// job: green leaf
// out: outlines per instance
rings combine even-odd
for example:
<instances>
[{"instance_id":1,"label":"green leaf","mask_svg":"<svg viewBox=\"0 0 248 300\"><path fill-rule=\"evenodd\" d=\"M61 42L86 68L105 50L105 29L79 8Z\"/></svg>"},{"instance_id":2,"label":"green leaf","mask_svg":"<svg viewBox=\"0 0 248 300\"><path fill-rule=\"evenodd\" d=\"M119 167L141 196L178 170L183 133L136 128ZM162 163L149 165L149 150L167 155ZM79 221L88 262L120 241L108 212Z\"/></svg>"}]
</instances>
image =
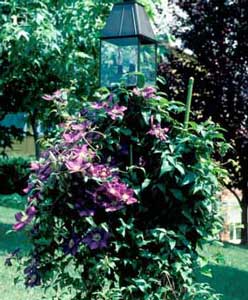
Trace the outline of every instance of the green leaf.
<instances>
[{"instance_id":1,"label":"green leaf","mask_svg":"<svg viewBox=\"0 0 248 300\"><path fill-rule=\"evenodd\" d=\"M142 184L142 190L146 188L150 185L151 181L151 179L146 178Z\"/></svg>"},{"instance_id":2,"label":"green leaf","mask_svg":"<svg viewBox=\"0 0 248 300\"><path fill-rule=\"evenodd\" d=\"M20 30L17 34L17 38L18 40L22 38L22 37L27 41L29 41L29 36L28 32L24 31L25 30Z\"/></svg>"},{"instance_id":3,"label":"green leaf","mask_svg":"<svg viewBox=\"0 0 248 300\"><path fill-rule=\"evenodd\" d=\"M170 248L170 250L173 250L174 249L176 245L176 241L172 239L169 239L168 241Z\"/></svg>"},{"instance_id":4,"label":"green leaf","mask_svg":"<svg viewBox=\"0 0 248 300\"><path fill-rule=\"evenodd\" d=\"M182 213L191 223L192 224L194 224L195 223L193 218L189 211L183 210Z\"/></svg>"},{"instance_id":5,"label":"green leaf","mask_svg":"<svg viewBox=\"0 0 248 300\"><path fill-rule=\"evenodd\" d=\"M120 128L120 132L124 135L127 136L131 136L132 135L132 131L130 129L126 128Z\"/></svg>"},{"instance_id":6,"label":"green leaf","mask_svg":"<svg viewBox=\"0 0 248 300\"><path fill-rule=\"evenodd\" d=\"M181 184L182 186L187 185L195 181L196 177L196 176L197 175L192 172L188 172L183 179Z\"/></svg>"},{"instance_id":7,"label":"green leaf","mask_svg":"<svg viewBox=\"0 0 248 300\"><path fill-rule=\"evenodd\" d=\"M170 164L168 160L167 161L167 157L166 156L163 160L162 165L160 171L160 176L162 176L166 173L171 172L173 169L174 171L174 166Z\"/></svg>"},{"instance_id":8,"label":"green leaf","mask_svg":"<svg viewBox=\"0 0 248 300\"><path fill-rule=\"evenodd\" d=\"M135 283L138 288L143 292L144 292L151 286L143 279L138 279L134 280Z\"/></svg>"},{"instance_id":9,"label":"green leaf","mask_svg":"<svg viewBox=\"0 0 248 300\"><path fill-rule=\"evenodd\" d=\"M178 163L176 163L175 168L176 169L182 174L180 175L184 175L185 173L185 171L183 165L182 165Z\"/></svg>"},{"instance_id":10,"label":"green leaf","mask_svg":"<svg viewBox=\"0 0 248 300\"><path fill-rule=\"evenodd\" d=\"M212 278L213 277L211 268L207 266L203 267L201 270L201 274L207 277Z\"/></svg>"},{"instance_id":11,"label":"green leaf","mask_svg":"<svg viewBox=\"0 0 248 300\"><path fill-rule=\"evenodd\" d=\"M77 51L76 53L75 51L75 56L80 58L87 59L92 59L92 57L87 54L86 53L81 51Z\"/></svg>"},{"instance_id":12,"label":"green leaf","mask_svg":"<svg viewBox=\"0 0 248 300\"><path fill-rule=\"evenodd\" d=\"M148 125L149 127L150 123L151 115L151 111L142 111L142 113L141 113L146 125Z\"/></svg>"},{"instance_id":13,"label":"green leaf","mask_svg":"<svg viewBox=\"0 0 248 300\"><path fill-rule=\"evenodd\" d=\"M181 190L177 189L170 189L170 191L176 199L180 200L181 201L185 201L185 198Z\"/></svg>"}]
</instances>

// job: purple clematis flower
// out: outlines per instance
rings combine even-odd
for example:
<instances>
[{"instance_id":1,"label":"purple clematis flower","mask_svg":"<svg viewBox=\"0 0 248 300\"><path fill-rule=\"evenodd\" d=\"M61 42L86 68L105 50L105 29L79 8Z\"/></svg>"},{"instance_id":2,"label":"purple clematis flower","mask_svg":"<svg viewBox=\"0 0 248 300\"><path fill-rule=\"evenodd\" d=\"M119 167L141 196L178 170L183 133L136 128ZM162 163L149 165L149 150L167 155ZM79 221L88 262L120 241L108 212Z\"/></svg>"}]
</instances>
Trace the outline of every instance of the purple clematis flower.
<instances>
[{"instance_id":1,"label":"purple clematis flower","mask_svg":"<svg viewBox=\"0 0 248 300\"><path fill-rule=\"evenodd\" d=\"M83 122L78 124L72 124L71 126L72 130L83 131L83 132L90 128L92 124L91 123L91 122L87 120Z\"/></svg>"},{"instance_id":2,"label":"purple clematis flower","mask_svg":"<svg viewBox=\"0 0 248 300\"><path fill-rule=\"evenodd\" d=\"M133 94L136 96L141 96L141 92L138 88L134 88L133 90Z\"/></svg>"},{"instance_id":3,"label":"purple clematis flower","mask_svg":"<svg viewBox=\"0 0 248 300\"><path fill-rule=\"evenodd\" d=\"M52 170L51 169L50 164L51 166L50 162L43 162L45 163L37 162L32 162L31 165L30 170L35 172L39 180L43 181L47 179L50 175Z\"/></svg>"},{"instance_id":4,"label":"purple clematis flower","mask_svg":"<svg viewBox=\"0 0 248 300\"><path fill-rule=\"evenodd\" d=\"M114 120L119 119L117 118L122 118L124 115L124 113L127 109L127 107L123 106L115 105L111 108L107 109L107 112L111 119Z\"/></svg>"},{"instance_id":5,"label":"purple clematis flower","mask_svg":"<svg viewBox=\"0 0 248 300\"><path fill-rule=\"evenodd\" d=\"M47 101L53 101L55 99L54 96L46 94L42 96L42 100L43 99Z\"/></svg>"},{"instance_id":6,"label":"purple clematis flower","mask_svg":"<svg viewBox=\"0 0 248 300\"><path fill-rule=\"evenodd\" d=\"M82 136L82 133L80 132L67 132L69 133L64 133L63 136L64 141L69 144L74 143L80 140Z\"/></svg>"},{"instance_id":7,"label":"purple clematis flower","mask_svg":"<svg viewBox=\"0 0 248 300\"><path fill-rule=\"evenodd\" d=\"M18 248L16 249L9 254L5 260L5 261L4 265L7 266L12 266L12 259L13 259L18 256L19 252L20 252L20 248Z\"/></svg>"},{"instance_id":8,"label":"purple clematis flower","mask_svg":"<svg viewBox=\"0 0 248 300\"><path fill-rule=\"evenodd\" d=\"M69 172L72 173L82 172L84 173L90 166L90 164L85 162L82 158L76 158L76 159L68 161L65 164Z\"/></svg>"},{"instance_id":9,"label":"purple clematis flower","mask_svg":"<svg viewBox=\"0 0 248 300\"><path fill-rule=\"evenodd\" d=\"M75 208L77 211L80 217L83 217L94 216L96 212L96 208L94 202L93 204L91 200L91 202L87 199L77 199L75 206Z\"/></svg>"},{"instance_id":10,"label":"purple clematis flower","mask_svg":"<svg viewBox=\"0 0 248 300\"><path fill-rule=\"evenodd\" d=\"M63 250L65 254L70 254L74 256L75 256L78 250L78 248L81 242L82 242L82 238L75 233L74 232L70 238L70 239L64 241Z\"/></svg>"},{"instance_id":11,"label":"purple clematis flower","mask_svg":"<svg viewBox=\"0 0 248 300\"><path fill-rule=\"evenodd\" d=\"M43 181L47 180L50 175L52 171L50 165L51 165L50 162L48 162L40 165L40 169L37 174L38 178L42 181Z\"/></svg>"},{"instance_id":12,"label":"purple clematis flower","mask_svg":"<svg viewBox=\"0 0 248 300\"><path fill-rule=\"evenodd\" d=\"M63 90L58 90L54 92L53 95L55 98L60 98L63 94Z\"/></svg>"},{"instance_id":13,"label":"purple clematis flower","mask_svg":"<svg viewBox=\"0 0 248 300\"><path fill-rule=\"evenodd\" d=\"M113 174L111 168L110 168L106 166L102 165L98 164L100 165L91 165L89 169L89 172L91 176L102 180L106 180L112 176Z\"/></svg>"},{"instance_id":14,"label":"purple clematis flower","mask_svg":"<svg viewBox=\"0 0 248 300\"><path fill-rule=\"evenodd\" d=\"M81 159L85 162L89 162L90 161L95 157L95 153L90 149L89 150L87 145L82 145L84 146L78 146L74 147L71 151L72 157L75 159Z\"/></svg>"},{"instance_id":15,"label":"purple clematis flower","mask_svg":"<svg viewBox=\"0 0 248 300\"><path fill-rule=\"evenodd\" d=\"M56 100L61 100L61 98L63 94L63 90L58 90L56 91L51 95L46 94L42 96L42 100L43 99L47 101L52 101L58 99Z\"/></svg>"},{"instance_id":16,"label":"purple clematis flower","mask_svg":"<svg viewBox=\"0 0 248 300\"><path fill-rule=\"evenodd\" d=\"M155 97L156 95L156 89L153 87L146 87L145 89L144 87L142 94L145 99L149 99Z\"/></svg>"},{"instance_id":17,"label":"purple clematis flower","mask_svg":"<svg viewBox=\"0 0 248 300\"><path fill-rule=\"evenodd\" d=\"M104 208L106 212L113 212L121 209L127 205L130 205L138 202L136 198L134 198L134 192L132 189L128 188L126 184L119 182L117 178L111 182L106 182L100 187L98 189L95 195L94 201L99 205Z\"/></svg>"},{"instance_id":18,"label":"purple clematis flower","mask_svg":"<svg viewBox=\"0 0 248 300\"><path fill-rule=\"evenodd\" d=\"M32 171L37 171L41 168L41 164L37 162L31 162L30 169Z\"/></svg>"},{"instance_id":19,"label":"purple clematis flower","mask_svg":"<svg viewBox=\"0 0 248 300\"><path fill-rule=\"evenodd\" d=\"M29 266L24 269L24 273L26 276L26 278L25 283L26 287L32 287L30 288L41 285L41 278L38 271L38 264L36 260L37 259L32 259L32 260Z\"/></svg>"},{"instance_id":20,"label":"purple clematis flower","mask_svg":"<svg viewBox=\"0 0 248 300\"><path fill-rule=\"evenodd\" d=\"M94 158L95 154L92 150L88 149L88 146L86 145L82 145L84 146L77 146L70 150L69 154L68 155L68 159L66 163L65 164L70 173L81 172L85 172L85 170L89 168L91 165L90 161Z\"/></svg>"},{"instance_id":21,"label":"purple clematis flower","mask_svg":"<svg viewBox=\"0 0 248 300\"><path fill-rule=\"evenodd\" d=\"M151 129L146 133L152 135L161 140L166 140L167 138L167 134L166 136L167 132L168 134L169 128L161 128L161 124L160 123L158 124L154 124L154 116L152 116L151 119Z\"/></svg>"},{"instance_id":22,"label":"purple clematis flower","mask_svg":"<svg viewBox=\"0 0 248 300\"><path fill-rule=\"evenodd\" d=\"M109 96L108 101L111 102L112 102L114 98L114 94L112 92Z\"/></svg>"},{"instance_id":23,"label":"purple clematis flower","mask_svg":"<svg viewBox=\"0 0 248 300\"><path fill-rule=\"evenodd\" d=\"M108 243L109 237L109 233L103 229L96 228L87 233L86 235L82 240L91 250L100 249L106 248Z\"/></svg>"},{"instance_id":24,"label":"purple clematis flower","mask_svg":"<svg viewBox=\"0 0 248 300\"><path fill-rule=\"evenodd\" d=\"M66 143L70 144L79 141L85 134L88 128L89 129L91 126L91 122L87 121L84 121L84 122L77 124L71 124L67 125L67 130L64 132L63 137Z\"/></svg>"},{"instance_id":25,"label":"purple clematis flower","mask_svg":"<svg viewBox=\"0 0 248 300\"><path fill-rule=\"evenodd\" d=\"M30 183L28 183L28 186L22 190L25 194L27 194L33 189L34 185Z\"/></svg>"},{"instance_id":26,"label":"purple clematis flower","mask_svg":"<svg viewBox=\"0 0 248 300\"><path fill-rule=\"evenodd\" d=\"M108 104L107 102L93 102L90 104L91 108L92 108L96 110L98 110L102 109L107 108Z\"/></svg>"},{"instance_id":27,"label":"purple clematis flower","mask_svg":"<svg viewBox=\"0 0 248 300\"><path fill-rule=\"evenodd\" d=\"M152 126L151 130L146 133L152 135L161 140L166 140L167 138L167 134L169 130L168 128L161 128L161 125L159 124L155 124L157 125L152 125Z\"/></svg>"},{"instance_id":28,"label":"purple clematis flower","mask_svg":"<svg viewBox=\"0 0 248 300\"><path fill-rule=\"evenodd\" d=\"M35 207L34 206L30 206L25 212L26 213L20 212L15 215L15 220L16 218L17 223L13 225L13 229L16 231L18 231L22 229L31 222L35 215L36 215L37 211Z\"/></svg>"}]
</instances>

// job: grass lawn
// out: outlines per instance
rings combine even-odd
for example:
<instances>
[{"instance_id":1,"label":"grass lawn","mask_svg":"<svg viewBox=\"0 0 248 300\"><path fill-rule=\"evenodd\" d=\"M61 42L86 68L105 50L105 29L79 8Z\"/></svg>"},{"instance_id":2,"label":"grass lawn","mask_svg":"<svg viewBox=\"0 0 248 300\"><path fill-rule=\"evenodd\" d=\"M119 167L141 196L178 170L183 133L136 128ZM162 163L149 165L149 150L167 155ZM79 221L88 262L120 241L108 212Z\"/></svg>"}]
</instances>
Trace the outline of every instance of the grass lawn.
<instances>
[{"instance_id":1,"label":"grass lawn","mask_svg":"<svg viewBox=\"0 0 248 300\"><path fill-rule=\"evenodd\" d=\"M27 238L23 232L17 233L12 233L6 234L12 227L14 220L14 215L19 209L23 207L24 200L19 196L15 195L9 196L1 196L0 199L0 296L0 300L41 300L41 292L37 289L26 289L22 284L14 285L15 269L14 267L8 267L4 265L5 259L8 253L14 250L19 247L24 248L24 252L28 250L30 246Z\"/></svg>"},{"instance_id":2,"label":"grass lawn","mask_svg":"<svg viewBox=\"0 0 248 300\"><path fill-rule=\"evenodd\" d=\"M30 289L26 290L21 284L14 285L13 280L16 274L14 268L4 266L5 259L8 253L20 246L23 250L27 252L30 246L28 242L28 239L23 232L6 234L12 227L14 220L14 214L23 207L24 200L25 199L17 195L0 196L0 278L0 300L41 300L41 291L38 289ZM224 247L212 246L205 249L206 255L212 256L217 253L222 255L224 260L221 263L212 265L213 274L212 278L206 277L202 275L198 275L198 281L209 282L216 291L217 293L224 294L222 300L248 300L248 294L247 290L248 282L248 247L225 244Z\"/></svg>"},{"instance_id":3,"label":"grass lawn","mask_svg":"<svg viewBox=\"0 0 248 300\"><path fill-rule=\"evenodd\" d=\"M221 254L224 260L218 264L211 265L213 278L210 278L205 276L199 275L198 277L199 281L205 282L209 282L212 287L219 293L223 295L223 300L248 300L248 289L247 291L248 283L248 246L231 245L226 243L223 247L212 246L204 250L208 255Z\"/></svg>"}]
</instances>

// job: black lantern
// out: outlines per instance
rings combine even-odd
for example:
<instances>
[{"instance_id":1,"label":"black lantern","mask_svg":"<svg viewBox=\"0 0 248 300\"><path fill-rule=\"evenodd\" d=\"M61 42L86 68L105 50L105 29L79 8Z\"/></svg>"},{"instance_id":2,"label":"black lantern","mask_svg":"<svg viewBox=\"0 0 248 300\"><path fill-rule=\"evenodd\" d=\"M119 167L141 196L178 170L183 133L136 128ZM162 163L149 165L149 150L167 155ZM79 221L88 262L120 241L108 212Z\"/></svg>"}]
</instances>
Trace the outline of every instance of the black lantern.
<instances>
[{"instance_id":1,"label":"black lantern","mask_svg":"<svg viewBox=\"0 0 248 300\"><path fill-rule=\"evenodd\" d=\"M137 78L136 71L144 74L146 85L154 85L156 81L156 75L157 65L156 61L157 57L157 42L151 25L143 5L140 4L134 0L125 0L121 3L115 4L107 20L107 22L101 34L101 51L100 74L100 85L103 86L112 87L124 80L126 86L132 87L137 86Z\"/></svg>"}]
</instances>

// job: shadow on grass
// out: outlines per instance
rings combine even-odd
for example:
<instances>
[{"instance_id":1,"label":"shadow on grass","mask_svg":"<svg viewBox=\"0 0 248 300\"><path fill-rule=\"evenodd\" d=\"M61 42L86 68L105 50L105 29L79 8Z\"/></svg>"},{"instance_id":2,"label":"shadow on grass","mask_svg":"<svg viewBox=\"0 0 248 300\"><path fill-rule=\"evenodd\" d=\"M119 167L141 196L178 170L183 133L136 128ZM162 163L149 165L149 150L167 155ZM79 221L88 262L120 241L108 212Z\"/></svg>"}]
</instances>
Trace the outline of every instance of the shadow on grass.
<instances>
[{"instance_id":1,"label":"shadow on grass","mask_svg":"<svg viewBox=\"0 0 248 300\"><path fill-rule=\"evenodd\" d=\"M26 232L10 232L8 231L12 230L12 226L13 225L0 223L0 254L3 253L8 253L13 251L18 248L21 248L22 252L26 253L30 249L30 245L28 237L25 233Z\"/></svg>"},{"instance_id":2,"label":"shadow on grass","mask_svg":"<svg viewBox=\"0 0 248 300\"><path fill-rule=\"evenodd\" d=\"M0 206L6 207L19 210L23 210L26 202L26 197L18 194L14 194L4 195L0 194Z\"/></svg>"},{"instance_id":3,"label":"shadow on grass","mask_svg":"<svg viewBox=\"0 0 248 300\"><path fill-rule=\"evenodd\" d=\"M207 277L202 275L198 275L198 281L203 282L208 282L215 291L223 295L223 300L248 300L247 284L248 282L248 269L246 273L246 271L239 270L235 268L227 266L212 265L211 267L213 276L212 278Z\"/></svg>"}]
</instances>

